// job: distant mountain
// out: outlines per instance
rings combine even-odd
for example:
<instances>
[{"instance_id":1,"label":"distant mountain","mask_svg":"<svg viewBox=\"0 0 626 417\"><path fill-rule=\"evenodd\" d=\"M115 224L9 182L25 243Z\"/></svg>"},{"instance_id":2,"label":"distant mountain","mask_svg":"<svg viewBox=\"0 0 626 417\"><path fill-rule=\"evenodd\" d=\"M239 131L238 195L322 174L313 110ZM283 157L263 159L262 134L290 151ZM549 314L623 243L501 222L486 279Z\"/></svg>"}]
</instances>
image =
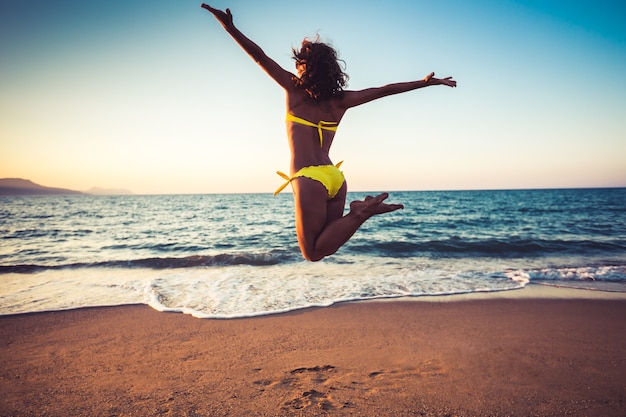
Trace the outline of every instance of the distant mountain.
<instances>
[{"instance_id":1,"label":"distant mountain","mask_svg":"<svg viewBox=\"0 0 626 417\"><path fill-rule=\"evenodd\" d=\"M26 179L10 178L0 179L0 196L36 195L80 195L85 193L77 191L59 188L45 187Z\"/></svg>"}]
</instances>

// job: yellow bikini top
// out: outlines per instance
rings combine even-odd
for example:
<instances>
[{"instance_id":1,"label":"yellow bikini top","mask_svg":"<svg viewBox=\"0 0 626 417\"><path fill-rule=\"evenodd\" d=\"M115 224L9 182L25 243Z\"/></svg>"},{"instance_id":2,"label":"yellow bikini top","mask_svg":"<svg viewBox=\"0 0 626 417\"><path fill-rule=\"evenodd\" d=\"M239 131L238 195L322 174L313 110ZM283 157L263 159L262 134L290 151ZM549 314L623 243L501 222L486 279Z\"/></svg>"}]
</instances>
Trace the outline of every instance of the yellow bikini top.
<instances>
[{"instance_id":1,"label":"yellow bikini top","mask_svg":"<svg viewBox=\"0 0 626 417\"><path fill-rule=\"evenodd\" d=\"M306 120L293 115L287 112L286 117L286 121L290 121L296 123L308 126L317 128L319 133L320 141L320 148L323 144L323 134L322 130L336 131L338 126L338 122L333 122L319 121L319 123L315 124Z\"/></svg>"}]
</instances>

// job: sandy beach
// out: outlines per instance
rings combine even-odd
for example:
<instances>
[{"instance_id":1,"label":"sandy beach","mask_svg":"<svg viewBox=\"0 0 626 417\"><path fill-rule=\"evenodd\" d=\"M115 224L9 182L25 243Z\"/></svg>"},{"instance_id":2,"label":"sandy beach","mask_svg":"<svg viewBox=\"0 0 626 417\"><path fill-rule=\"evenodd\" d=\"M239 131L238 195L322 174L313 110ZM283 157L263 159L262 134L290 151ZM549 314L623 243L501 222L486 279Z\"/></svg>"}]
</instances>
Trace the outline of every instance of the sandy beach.
<instances>
[{"instance_id":1,"label":"sandy beach","mask_svg":"<svg viewBox=\"0 0 626 417\"><path fill-rule=\"evenodd\" d=\"M450 302L397 301L352 303L263 317L226 320L197 319L183 314L161 313L142 305L83 309L0 317L0 416L289 416L296 415L394 416L624 416L626 407L626 299L573 299L532 295L524 297L477 297Z\"/></svg>"}]
</instances>

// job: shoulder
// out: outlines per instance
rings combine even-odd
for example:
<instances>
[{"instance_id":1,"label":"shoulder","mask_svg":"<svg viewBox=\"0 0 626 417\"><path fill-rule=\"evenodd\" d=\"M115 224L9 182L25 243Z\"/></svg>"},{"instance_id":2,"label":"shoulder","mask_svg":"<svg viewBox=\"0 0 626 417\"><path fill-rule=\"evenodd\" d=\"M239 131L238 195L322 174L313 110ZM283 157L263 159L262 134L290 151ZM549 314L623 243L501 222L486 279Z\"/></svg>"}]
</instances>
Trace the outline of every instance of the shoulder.
<instances>
[{"instance_id":1,"label":"shoulder","mask_svg":"<svg viewBox=\"0 0 626 417\"><path fill-rule=\"evenodd\" d=\"M347 90L343 90L335 96L334 100L337 106L346 109L356 106L361 96L359 91Z\"/></svg>"},{"instance_id":2,"label":"shoulder","mask_svg":"<svg viewBox=\"0 0 626 417\"><path fill-rule=\"evenodd\" d=\"M342 97L340 98L341 102L341 106L346 109L358 106L391 94L393 93L389 90L385 87L377 87L369 88L361 90L350 90L344 91Z\"/></svg>"}]
</instances>

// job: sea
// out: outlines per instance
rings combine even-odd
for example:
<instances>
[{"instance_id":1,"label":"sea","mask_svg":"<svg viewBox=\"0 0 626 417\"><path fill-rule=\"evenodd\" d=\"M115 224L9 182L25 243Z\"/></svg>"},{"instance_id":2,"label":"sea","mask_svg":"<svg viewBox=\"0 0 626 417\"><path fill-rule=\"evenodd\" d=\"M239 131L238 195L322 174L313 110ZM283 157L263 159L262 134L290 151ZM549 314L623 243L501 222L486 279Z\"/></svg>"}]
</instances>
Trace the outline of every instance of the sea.
<instances>
[{"instance_id":1,"label":"sea","mask_svg":"<svg viewBox=\"0 0 626 417\"><path fill-rule=\"evenodd\" d=\"M597 291L626 292L626 188L487 191L437 191L392 192L388 201L404 204L405 209L369 219L337 253L319 262L304 261L296 241L293 198L287 192L275 197L269 194L150 195L102 196L81 195L0 197L0 315L101 306L146 304L161 312L183 312L199 318L237 318L281 313L311 307L323 307L342 302L385 298L437 296L443 300L450 295L483 292L516 291L533 284ZM364 198L368 193L349 193L348 201Z\"/></svg>"}]
</instances>

